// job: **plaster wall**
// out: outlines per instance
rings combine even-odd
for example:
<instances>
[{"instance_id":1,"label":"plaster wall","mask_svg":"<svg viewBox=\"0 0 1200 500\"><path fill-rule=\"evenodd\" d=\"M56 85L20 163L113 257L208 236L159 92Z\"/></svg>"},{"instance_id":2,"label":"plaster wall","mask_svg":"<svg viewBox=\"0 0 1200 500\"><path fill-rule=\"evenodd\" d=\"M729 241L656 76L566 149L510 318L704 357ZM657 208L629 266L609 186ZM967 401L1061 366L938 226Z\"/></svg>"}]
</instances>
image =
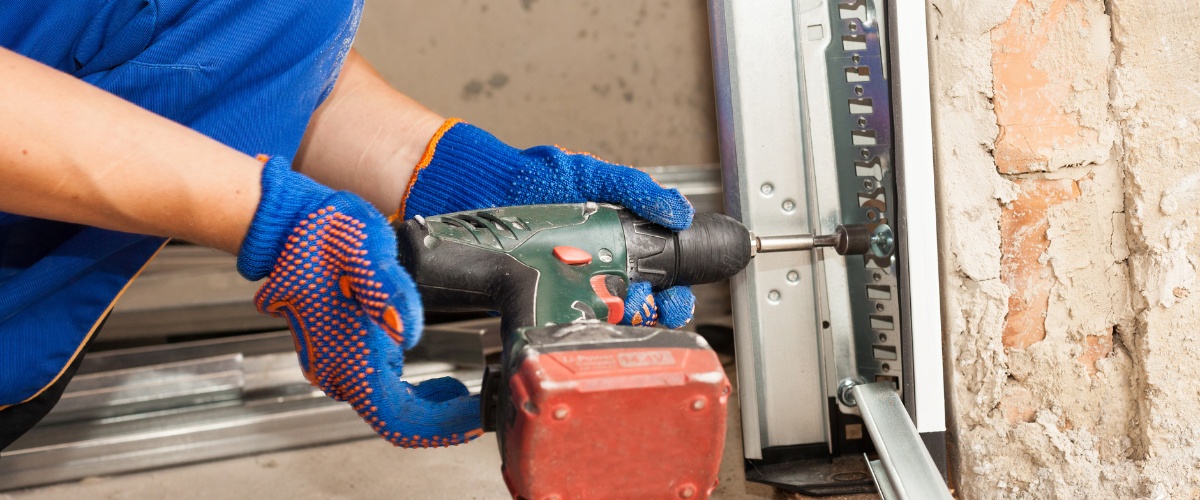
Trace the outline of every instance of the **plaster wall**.
<instances>
[{"instance_id":1,"label":"plaster wall","mask_svg":"<svg viewBox=\"0 0 1200 500\"><path fill-rule=\"evenodd\" d=\"M962 495L968 498L1192 498L1200 493L1200 443L1195 421L1199 418L1200 317L1197 313L1195 216L1200 215L1200 170L1190 159L1200 150L1196 122L1200 115L1200 71L1196 67L1200 7L1191 1L1077 0L930 1L930 23L946 334L954 462Z\"/></svg>"}]
</instances>

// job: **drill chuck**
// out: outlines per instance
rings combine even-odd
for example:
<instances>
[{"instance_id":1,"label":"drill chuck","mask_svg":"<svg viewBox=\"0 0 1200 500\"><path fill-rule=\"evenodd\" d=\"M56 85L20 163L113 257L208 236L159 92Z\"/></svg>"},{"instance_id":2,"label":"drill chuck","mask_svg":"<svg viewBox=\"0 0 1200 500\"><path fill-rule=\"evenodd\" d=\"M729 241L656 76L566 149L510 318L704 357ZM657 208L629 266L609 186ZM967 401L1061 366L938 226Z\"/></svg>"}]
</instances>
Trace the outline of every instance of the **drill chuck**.
<instances>
[{"instance_id":1,"label":"drill chuck","mask_svg":"<svg viewBox=\"0 0 1200 500\"><path fill-rule=\"evenodd\" d=\"M624 228L631 280L650 282L656 291L678 285L693 285L711 283L728 279L742 270L748 264L753 252L751 234L741 223L725 215L713 213L696 213L690 228L676 233L640 219L627 211L622 211L622 223Z\"/></svg>"}]
</instances>

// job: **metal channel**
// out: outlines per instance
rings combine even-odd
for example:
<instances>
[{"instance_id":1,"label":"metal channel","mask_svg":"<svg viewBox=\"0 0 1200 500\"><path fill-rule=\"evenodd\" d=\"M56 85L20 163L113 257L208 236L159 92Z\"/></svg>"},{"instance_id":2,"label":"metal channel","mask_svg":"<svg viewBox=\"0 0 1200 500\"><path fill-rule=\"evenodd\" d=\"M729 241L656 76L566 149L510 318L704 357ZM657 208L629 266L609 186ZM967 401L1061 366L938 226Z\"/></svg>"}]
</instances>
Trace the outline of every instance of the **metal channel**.
<instances>
[{"instance_id":1,"label":"metal channel","mask_svg":"<svg viewBox=\"0 0 1200 500\"><path fill-rule=\"evenodd\" d=\"M932 458L926 449L899 396L890 381L857 385L849 391L853 401L859 409L879 456L879 462L887 479L879 485L881 491L887 488L898 499L952 499L949 490ZM877 468L872 466L873 473L878 474Z\"/></svg>"},{"instance_id":2,"label":"metal channel","mask_svg":"<svg viewBox=\"0 0 1200 500\"><path fill-rule=\"evenodd\" d=\"M810 233L810 179L804 168L811 155L805 139L809 134L801 103L801 76L795 32L795 7L790 0L709 0L709 8L726 213L742 221L756 235ZM739 390L742 413L744 453L749 459L763 459L765 449L781 447L816 447L828 454L827 395L821 376L823 360L813 252L758 255L745 270L731 280Z\"/></svg>"},{"instance_id":3,"label":"metal channel","mask_svg":"<svg viewBox=\"0 0 1200 500\"><path fill-rule=\"evenodd\" d=\"M0 491L109 474L113 474L375 436L348 405L330 399L309 384L297 366L290 332L272 332L247 336L105 352L88 356L64 393L63 401L37 426L6 449L0 457ZM472 393L478 394L482 378L483 352L494 342L489 332L498 332L497 318L428 327L423 343L434 347L428 354L442 353L461 363L422 359L410 352L403 379L411 383L449 375L463 381Z\"/></svg>"},{"instance_id":4,"label":"metal channel","mask_svg":"<svg viewBox=\"0 0 1200 500\"><path fill-rule=\"evenodd\" d=\"M819 448L830 454L855 453L863 444L857 427L859 409L842 398L855 385L878 383L891 389L907 419L911 415L931 449L943 448L944 406L930 103L924 2L907 0L709 0L710 24L727 211L760 235L831 232L838 224L857 223L895 232L898 242L890 255L838 257L831 252L781 255L774 261L763 254L732 282L745 453L762 481L786 487L793 478L820 476L813 454Z\"/></svg>"},{"instance_id":5,"label":"metal channel","mask_svg":"<svg viewBox=\"0 0 1200 500\"><path fill-rule=\"evenodd\" d=\"M727 211L760 235L829 232L841 223L892 224L896 221L890 94L887 78L884 10L881 0L785 0L763 1L712 0L710 10ZM841 380L892 382L898 389L905 366L902 350L897 263L894 255L840 257L828 251L761 257L733 281L746 457L759 459L764 448L824 443L827 452L834 451L834 430L828 427L827 397L834 395Z\"/></svg>"}]
</instances>

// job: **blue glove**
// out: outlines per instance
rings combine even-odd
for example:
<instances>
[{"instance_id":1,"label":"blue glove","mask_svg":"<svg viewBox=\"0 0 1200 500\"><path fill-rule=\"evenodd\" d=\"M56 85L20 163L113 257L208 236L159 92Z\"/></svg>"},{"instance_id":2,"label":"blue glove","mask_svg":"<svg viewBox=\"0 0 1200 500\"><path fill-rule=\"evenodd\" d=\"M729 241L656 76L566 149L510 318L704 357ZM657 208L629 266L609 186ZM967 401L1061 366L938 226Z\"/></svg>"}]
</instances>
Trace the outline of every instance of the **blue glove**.
<instances>
[{"instance_id":1,"label":"blue glove","mask_svg":"<svg viewBox=\"0 0 1200 500\"><path fill-rule=\"evenodd\" d=\"M346 402L378 433L398 447L438 447L462 443L482 435L478 398L470 396L464 384L451 378L429 380L415 386L400 380L403 364L403 351L419 342L423 320L420 300L413 280L398 264L395 235L383 215L353 193L335 191L291 170L287 161L277 158L266 162L262 176L262 198L238 256L238 270L247 280L269 279L254 297L258 311L288 320L301 366L307 379L334 399Z\"/></svg>"},{"instance_id":2,"label":"blue glove","mask_svg":"<svg viewBox=\"0 0 1200 500\"><path fill-rule=\"evenodd\" d=\"M692 205L676 190L663 188L644 172L629 167L608 163L586 153L570 153L554 146L539 146L521 151L507 145L486 131L452 118L445 123L434 136L416 169L397 215L409 218L485 208L536 204L597 202L618 204L629 209L644 219L676 231L686 229L691 223L694 212ZM635 320L648 327L657 323L673 328L682 326L690 320L695 301L689 287L674 287L652 295L648 284L631 283L626 301L626 325Z\"/></svg>"}]
</instances>

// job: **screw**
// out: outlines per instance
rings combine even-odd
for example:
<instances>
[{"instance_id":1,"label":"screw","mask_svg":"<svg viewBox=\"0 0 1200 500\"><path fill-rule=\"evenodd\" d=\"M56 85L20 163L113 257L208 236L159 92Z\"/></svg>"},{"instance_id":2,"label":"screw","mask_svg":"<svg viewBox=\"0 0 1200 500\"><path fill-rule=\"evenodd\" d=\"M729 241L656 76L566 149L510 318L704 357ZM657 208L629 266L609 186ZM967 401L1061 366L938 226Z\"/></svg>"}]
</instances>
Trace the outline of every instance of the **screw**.
<instances>
[{"instance_id":1,"label":"screw","mask_svg":"<svg viewBox=\"0 0 1200 500\"><path fill-rule=\"evenodd\" d=\"M785 200L782 204L782 209L786 212L791 212L796 209L796 205L794 201L789 199L790 200Z\"/></svg>"},{"instance_id":2,"label":"screw","mask_svg":"<svg viewBox=\"0 0 1200 500\"><path fill-rule=\"evenodd\" d=\"M558 407L553 413L553 418L557 420L562 420L566 419L569 414L569 410L565 407Z\"/></svg>"},{"instance_id":3,"label":"screw","mask_svg":"<svg viewBox=\"0 0 1200 500\"><path fill-rule=\"evenodd\" d=\"M792 282L790 283L795 283L799 281L800 277L798 272L793 270L787 273L787 281Z\"/></svg>"},{"instance_id":4,"label":"screw","mask_svg":"<svg viewBox=\"0 0 1200 500\"><path fill-rule=\"evenodd\" d=\"M612 261L613 257L612 253L609 249L605 248L601 248L598 252L599 261L607 263Z\"/></svg>"},{"instance_id":5,"label":"screw","mask_svg":"<svg viewBox=\"0 0 1200 500\"><path fill-rule=\"evenodd\" d=\"M885 257L891 254L894 249L895 244L894 235L890 227L886 224L880 224L871 236L871 249L872 253L879 257Z\"/></svg>"},{"instance_id":6,"label":"screw","mask_svg":"<svg viewBox=\"0 0 1200 500\"><path fill-rule=\"evenodd\" d=\"M695 492L695 487L689 484L679 489L678 494L679 498L690 498L694 496Z\"/></svg>"},{"instance_id":7,"label":"screw","mask_svg":"<svg viewBox=\"0 0 1200 500\"><path fill-rule=\"evenodd\" d=\"M760 188L760 192L764 195L768 196L772 194L774 190L774 185L768 182L763 184Z\"/></svg>"},{"instance_id":8,"label":"screw","mask_svg":"<svg viewBox=\"0 0 1200 500\"><path fill-rule=\"evenodd\" d=\"M694 400L691 405L691 408L696 411L699 411L705 408L706 403L703 397Z\"/></svg>"},{"instance_id":9,"label":"screw","mask_svg":"<svg viewBox=\"0 0 1200 500\"><path fill-rule=\"evenodd\" d=\"M768 294L768 300L772 302L779 302L781 295L778 290L771 290Z\"/></svg>"}]
</instances>

